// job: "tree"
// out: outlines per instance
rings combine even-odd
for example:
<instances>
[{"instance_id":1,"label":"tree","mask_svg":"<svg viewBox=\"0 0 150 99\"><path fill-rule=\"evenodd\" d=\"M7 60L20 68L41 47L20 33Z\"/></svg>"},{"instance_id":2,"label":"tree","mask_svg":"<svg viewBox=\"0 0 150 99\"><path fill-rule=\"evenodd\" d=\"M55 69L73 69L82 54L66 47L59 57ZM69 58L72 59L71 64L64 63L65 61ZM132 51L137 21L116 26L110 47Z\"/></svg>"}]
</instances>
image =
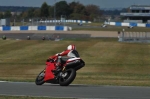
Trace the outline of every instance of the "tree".
<instances>
[{"instance_id":1,"label":"tree","mask_svg":"<svg viewBox=\"0 0 150 99\"><path fill-rule=\"evenodd\" d=\"M0 12L0 18L1 20L4 16L2 12Z\"/></svg>"},{"instance_id":2,"label":"tree","mask_svg":"<svg viewBox=\"0 0 150 99\"><path fill-rule=\"evenodd\" d=\"M22 17L23 19L28 17L28 13L25 11L23 11L20 15L21 19Z\"/></svg>"},{"instance_id":3,"label":"tree","mask_svg":"<svg viewBox=\"0 0 150 99\"><path fill-rule=\"evenodd\" d=\"M28 18L33 18L34 17L34 13L35 9L33 8L32 8L28 10Z\"/></svg>"},{"instance_id":4,"label":"tree","mask_svg":"<svg viewBox=\"0 0 150 99\"><path fill-rule=\"evenodd\" d=\"M86 9L85 11L85 6L82 4L77 4L74 9L74 12L73 13L83 14L84 16Z\"/></svg>"},{"instance_id":5,"label":"tree","mask_svg":"<svg viewBox=\"0 0 150 99\"><path fill-rule=\"evenodd\" d=\"M70 16L71 18L75 20L82 19L82 16L84 15L76 13L72 13Z\"/></svg>"},{"instance_id":6,"label":"tree","mask_svg":"<svg viewBox=\"0 0 150 99\"><path fill-rule=\"evenodd\" d=\"M77 20L79 19L79 20L84 18L85 14L85 6L81 4L78 2L71 2L69 5L69 10L70 8L69 12L70 12L69 18Z\"/></svg>"},{"instance_id":7,"label":"tree","mask_svg":"<svg viewBox=\"0 0 150 99\"><path fill-rule=\"evenodd\" d=\"M71 2L69 5L70 13L72 14L73 13L75 8L79 3L80 2Z\"/></svg>"},{"instance_id":8,"label":"tree","mask_svg":"<svg viewBox=\"0 0 150 99\"><path fill-rule=\"evenodd\" d=\"M49 7L46 2L44 2L41 7L41 15L40 13L41 17L48 17L49 15Z\"/></svg>"},{"instance_id":9,"label":"tree","mask_svg":"<svg viewBox=\"0 0 150 99\"><path fill-rule=\"evenodd\" d=\"M69 6L66 1L61 1L57 3L56 4L55 8L56 6L56 16L59 17L62 15L69 16L70 13L68 12L70 12L69 7Z\"/></svg>"},{"instance_id":10,"label":"tree","mask_svg":"<svg viewBox=\"0 0 150 99\"><path fill-rule=\"evenodd\" d=\"M4 13L4 18L10 18L12 15L10 11L9 10Z\"/></svg>"},{"instance_id":11,"label":"tree","mask_svg":"<svg viewBox=\"0 0 150 99\"><path fill-rule=\"evenodd\" d=\"M40 13L41 13L40 9L35 9L33 13L34 15L34 17L40 17Z\"/></svg>"},{"instance_id":12,"label":"tree","mask_svg":"<svg viewBox=\"0 0 150 99\"><path fill-rule=\"evenodd\" d=\"M89 18L93 20L93 19L98 18L101 16L101 12L99 6L91 4L92 5L88 5L84 8L86 8L86 15L90 17Z\"/></svg>"},{"instance_id":13,"label":"tree","mask_svg":"<svg viewBox=\"0 0 150 99\"><path fill-rule=\"evenodd\" d=\"M54 17L54 7L53 6L49 6L49 15L50 17Z\"/></svg>"},{"instance_id":14,"label":"tree","mask_svg":"<svg viewBox=\"0 0 150 99\"><path fill-rule=\"evenodd\" d=\"M99 6L91 4L92 5L88 5L84 8L86 8L86 13L87 11L88 15L92 14L97 15L101 15L100 9Z\"/></svg>"}]
</instances>

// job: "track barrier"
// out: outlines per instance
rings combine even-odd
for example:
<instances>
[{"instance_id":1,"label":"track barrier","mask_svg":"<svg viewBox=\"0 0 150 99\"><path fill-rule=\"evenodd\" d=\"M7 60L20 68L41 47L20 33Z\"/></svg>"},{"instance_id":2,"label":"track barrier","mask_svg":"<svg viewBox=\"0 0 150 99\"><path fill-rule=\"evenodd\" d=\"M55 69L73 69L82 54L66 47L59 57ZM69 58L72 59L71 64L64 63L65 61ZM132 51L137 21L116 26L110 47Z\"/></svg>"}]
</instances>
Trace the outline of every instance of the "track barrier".
<instances>
[{"instance_id":1,"label":"track barrier","mask_svg":"<svg viewBox=\"0 0 150 99\"><path fill-rule=\"evenodd\" d=\"M25 31L34 30L47 30L60 31L67 31L72 30L72 28L67 26L1 26L0 29L0 31L23 31L27 30Z\"/></svg>"},{"instance_id":2,"label":"track barrier","mask_svg":"<svg viewBox=\"0 0 150 99\"><path fill-rule=\"evenodd\" d=\"M132 22L128 23L122 22L106 22L103 24L106 24L116 26L127 26L140 27L145 27L150 28L150 24L148 23L136 23Z\"/></svg>"}]
</instances>

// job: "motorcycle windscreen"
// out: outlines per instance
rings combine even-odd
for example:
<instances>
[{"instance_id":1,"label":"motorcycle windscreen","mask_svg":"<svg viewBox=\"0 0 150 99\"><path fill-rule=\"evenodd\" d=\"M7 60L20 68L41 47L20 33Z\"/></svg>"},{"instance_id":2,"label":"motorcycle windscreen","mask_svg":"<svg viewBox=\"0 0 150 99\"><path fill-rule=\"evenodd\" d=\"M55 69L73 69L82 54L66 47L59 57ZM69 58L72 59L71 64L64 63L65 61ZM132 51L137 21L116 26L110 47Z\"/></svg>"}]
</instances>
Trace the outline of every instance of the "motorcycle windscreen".
<instances>
[{"instance_id":1,"label":"motorcycle windscreen","mask_svg":"<svg viewBox=\"0 0 150 99\"><path fill-rule=\"evenodd\" d=\"M54 63L48 62L46 62L46 66L47 64L45 74L44 81L48 81L49 80L54 79L54 75L51 71L55 69Z\"/></svg>"}]
</instances>

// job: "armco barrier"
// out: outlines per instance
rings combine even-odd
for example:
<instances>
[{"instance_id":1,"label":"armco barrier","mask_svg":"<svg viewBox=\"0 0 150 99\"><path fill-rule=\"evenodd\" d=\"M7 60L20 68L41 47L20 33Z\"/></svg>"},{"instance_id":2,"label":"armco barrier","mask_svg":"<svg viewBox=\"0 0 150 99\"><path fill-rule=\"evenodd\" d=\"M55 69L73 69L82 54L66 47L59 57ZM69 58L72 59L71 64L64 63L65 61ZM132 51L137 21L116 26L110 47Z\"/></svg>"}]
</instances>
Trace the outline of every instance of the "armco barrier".
<instances>
[{"instance_id":1,"label":"armco barrier","mask_svg":"<svg viewBox=\"0 0 150 99\"><path fill-rule=\"evenodd\" d=\"M116 25L117 26L121 26L121 22L116 22L115 26Z\"/></svg>"},{"instance_id":2,"label":"armco barrier","mask_svg":"<svg viewBox=\"0 0 150 99\"><path fill-rule=\"evenodd\" d=\"M46 26L38 26L38 30L46 30Z\"/></svg>"},{"instance_id":3,"label":"armco barrier","mask_svg":"<svg viewBox=\"0 0 150 99\"><path fill-rule=\"evenodd\" d=\"M147 25L145 26L150 28L150 24L145 24Z\"/></svg>"},{"instance_id":4,"label":"armco barrier","mask_svg":"<svg viewBox=\"0 0 150 99\"><path fill-rule=\"evenodd\" d=\"M131 23L119 22L105 22L104 24L112 25L117 26L127 26L140 27L146 27L150 28L150 24L141 23L137 23L129 22Z\"/></svg>"},{"instance_id":5,"label":"armco barrier","mask_svg":"<svg viewBox=\"0 0 150 99\"><path fill-rule=\"evenodd\" d=\"M16 30L20 30L20 27L16 26L12 26L14 27L11 27L11 31Z\"/></svg>"},{"instance_id":6,"label":"armco barrier","mask_svg":"<svg viewBox=\"0 0 150 99\"><path fill-rule=\"evenodd\" d=\"M20 26L20 30L28 30L28 26Z\"/></svg>"},{"instance_id":7,"label":"armco barrier","mask_svg":"<svg viewBox=\"0 0 150 99\"><path fill-rule=\"evenodd\" d=\"M55 31L55 26L47 26L46 28L47 30L51 30Z\"/></svg>"},{"instance_id":8,"label":"armco barrier","mask_svg":"<svg viewBox=\"0 0 150 99\"><path fill-rule=\"evenodd\" d=\"M137 23L130 23L130 26L137 27Z\"/></svg>"},{"instance_id":9,"label":"armco barrier","mask_svg":"<svg viewBox=\"0 0 150 99\"><path fill-rule=\"evenodd\" d=\"M55 26L55 30L64 30L64 27L62 26Z\"/></svg>"},{"instance_id":10,"label":"armco barrier","mask_svg":"<svg viewBox=\"0 0 150 99\"><path fill-rule=\"evenodd\" d=\"M38 30L38 26L29 26L29 29L27 30Z\"/></svg>"},{"instance_id":11,"label":"armco barrier","mask_svg":"<svg viewBox=\"0 0 150 99\"><path fill-rule=\"evenodd\" d=\"M61 31L59 30L64 31L72 30L72 28L67 26L2 26L1 28L0 26L0 31L23 31L28 30L26 31L33 30L49 30L56 31L58 30Z\"/></svg>"},{"instance_id":12,"label":"armco barrier","mask_svg":"<svg viewBox=\"0 0 150 99\"><path fill-rule=\"evenodd\" d=\"M122 23L122 26L129 26L129 23Z\"/></svg>"},{"instance_id":13,"label":"armco barrier","mask_svg":"<svg viewBox=\"0 0 150 99\"><path fill-rule=\"evenodd\" d=\"M142 23L139 23L138 22L137 27L146 27L146 24Z\"/></svg>"},{"instance_id":14,"label":"armco barrier","mask_svg":"<svg viewBox=\"0 0 150 99\"><path fill-rule=\"evenodd\" d=\"M114 22L106 22L103 24L115 25L117 24Z\"/></svg>"},{"instance_id":15,"label":"armco barrier","mask_svg":"<svg viewBox=\"0 0 150 99\"><path fill-rule=\"evenodd\" d=\"M4 31L10 31L11 29L11 27L9 26L3 26L2 29Z\"/></svg>"}]
</instances>

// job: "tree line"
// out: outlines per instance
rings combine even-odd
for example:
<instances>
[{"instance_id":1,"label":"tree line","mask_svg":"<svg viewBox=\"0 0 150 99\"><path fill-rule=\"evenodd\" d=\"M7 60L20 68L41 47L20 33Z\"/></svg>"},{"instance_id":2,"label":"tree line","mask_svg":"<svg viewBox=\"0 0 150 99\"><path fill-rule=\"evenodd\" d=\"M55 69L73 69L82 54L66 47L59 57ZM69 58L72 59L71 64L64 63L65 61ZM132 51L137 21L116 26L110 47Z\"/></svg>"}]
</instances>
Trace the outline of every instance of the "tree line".
<instances>
[{"instance_id":1,"label":"tree line","mask_svg":"<svg viewBox=\"0 0 150 99\"><path fill-rule=\"evenodd\" d=\"M79 2L74 2L68 3L65 1L60 1L53 5L54 6L49 5L45 2L40 6L42 7L28 7L30 8L25 7L21 7L19 8L16 10L13 9L13 7L9 7L12 8L8 10L4 9L3 10L4 12L1 11L1 7L0 10L0 18L2 18L23 19L36 18L55 19L53 18L60 19L62 15L64 17L67 19L83 20L87 20L92 21L97 18L100 18L103 14L107 13L106 11L102 11L99 6L91 4L85 6ZM20 11L21 8L22 8L22 10L20 14L15 13L13 16L11 13L11 11L17 12ZM117 14L120 12L115 11L114 14L117 12ZM112 14L112 11L111 12Z\"/></svg>"}]
</instances>

